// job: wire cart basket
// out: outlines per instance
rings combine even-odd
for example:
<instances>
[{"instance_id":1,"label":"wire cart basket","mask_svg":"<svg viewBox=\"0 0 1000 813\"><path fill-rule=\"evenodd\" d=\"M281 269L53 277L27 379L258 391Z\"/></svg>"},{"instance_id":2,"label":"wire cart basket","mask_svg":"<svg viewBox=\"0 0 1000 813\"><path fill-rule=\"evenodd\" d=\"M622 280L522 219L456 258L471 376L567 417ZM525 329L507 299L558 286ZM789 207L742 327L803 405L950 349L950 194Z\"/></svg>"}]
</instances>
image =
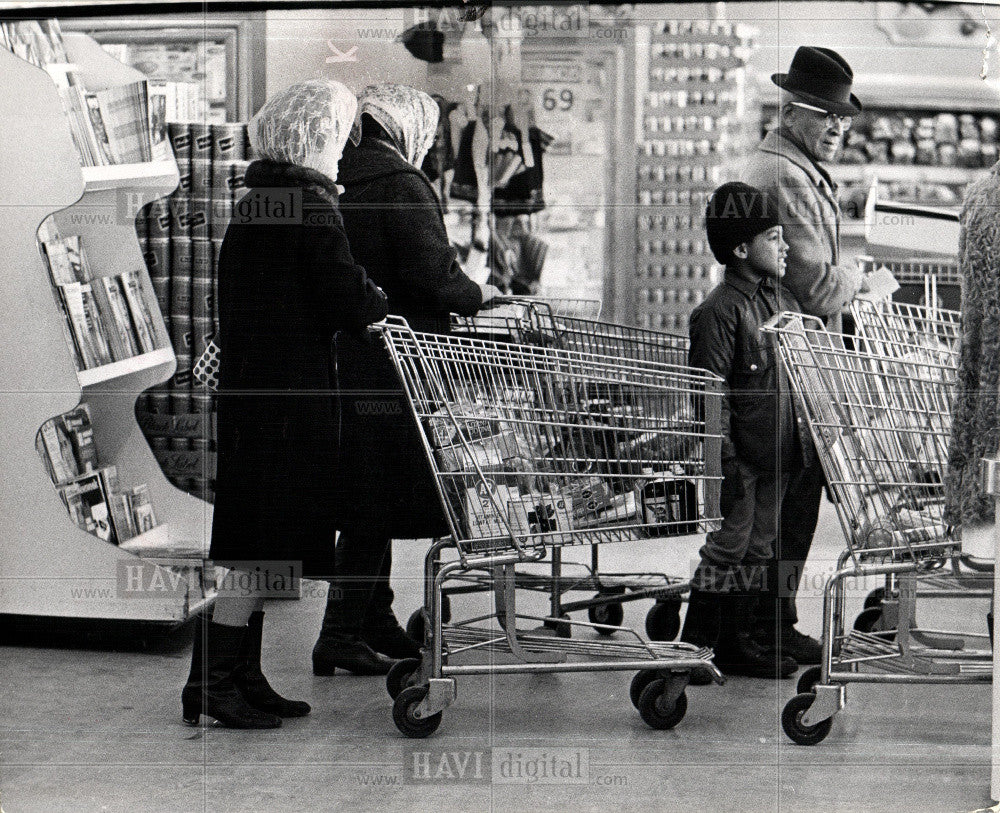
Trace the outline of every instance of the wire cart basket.
<instances>
[{"instance_id":1,"label":"wire cart basket","mask_svg":"<svg viewBox=\"0 0 1000 813\"><path fill-rule=\"evenodd\" d=\"M958 544L943 517L945 471L950 430L950 372L937 353L874 352L865 345L847 350L844 336L827 332L818 319L786 312L772 319L763 329L776 335L779 352L796 397L805 413L848 546L824 590L823 656L820 666L806 670L798 681L798 694L783 708L782 723L786 734L797 744L812 745L824 740L831 728L833 716L846 704L846 683L965 683L991 680L991 651L966 648L967 639L986 639L986 635L925 629L916 625L915 612L918 585L926 576L934 576L958 552ZM852 631L845 628L847 582L872 577L893 577L898 616L892 628L879 630L858 621ZM975 594L954 585L951 591L937 590L934 595L965 598ZM877 606L865 611L879 616L883 610Z\"/></svg>"},{"instance_id":2,"label":"wire cart basket","mask_svg":"<svg viewBox=\"0 0 1000 813\"><path fill-rule=\"evenodd\" d=\"M564 561L559 548L554 548L546 561L517 569L517 587L548 594L551 618L566 619L570 613L585 610L602 635L613 635L624 619L624 602L651 599L655 601L645 616L645 634L652 640L673 640L680 633L682 600L689 591L688 578L665 573L643 572L601 572L598 545L591 546L589 564ZM687 365L688 337L560 313L559 304L526 297L502 298L498 307L471 317L452 317L454 334L618 358L680 366ZM452 584L445 592L445 620L451 619L448 596L490 589L488 575L469 574L465 583ZM422 636L423 617L418 609L408 621L408 632L419 640ZM572 636L572 625L557 623L554 627L560 635ZM608 408L614 408L615 391L603 392ZM589 593L588 597L566 600L568 593ZM603 499L599 491L589 496L598 501Z\"/></svg>"},{"instance_id":3,"label":"wire cart basket","mask_svg":"<svg viewBox=\"0 0 1000 813\"><path fill-rule=\"evenodd\" d=\"M518 611L515 566L540 559L564 546L645 540L653 544L718 526L721 380L705 371L462 336L414 333L403 320L392 319L377 327L395 365L419 430L451 533L431 546L425 561L424 645L422 658L400 661L386 677L396 726L409 737L429 736L439 726L442 711L455 700L456 677L462 675L638 669L629 693L645 722L656 728L672 728L684 717L687 701L684 691L693 670L704 670L721 683L709 649L682 643L653 642L620 626L621 639L565 639L544 630L521 630L522 622L559 621ZM496 612L445 625L442 616L442 589L447 582L471 573L489 573ZM485 656L486 662L454 664L463 655ZM598 504L580 495L593 488L605 495ZM450 547L458 557L445 562L440 553ZM593 623L562 621L594 631Z\"/></svg>"}]
</instances>

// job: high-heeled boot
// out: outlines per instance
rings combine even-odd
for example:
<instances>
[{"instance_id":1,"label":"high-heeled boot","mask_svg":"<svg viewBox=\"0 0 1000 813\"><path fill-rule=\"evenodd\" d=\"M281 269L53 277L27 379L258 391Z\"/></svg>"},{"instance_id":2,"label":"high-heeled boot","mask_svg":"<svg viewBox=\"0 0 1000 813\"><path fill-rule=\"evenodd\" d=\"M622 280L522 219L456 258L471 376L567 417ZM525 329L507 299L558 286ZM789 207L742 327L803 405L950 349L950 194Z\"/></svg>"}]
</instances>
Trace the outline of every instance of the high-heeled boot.
<instances>
[{"instance_id":1,"label":"high-heeled boot","mask_svg":"<svg viewBox=\"0 0 1000 813\"><path fill-rule=\"evenodd\" d=\"M309 704L303 701L288 700L277 693L269 683L261 668L261 654L264 611L256 611L251 614L243 640L237 665L233 674L233 680L239 690L248 703L257 710L271 713L283 717L301 717L309 714L311 710Z\"/></svg>"},{"instance_id":2,"label":"high-heeled boot","mask_svg":"<svg viewBox=\"0 0 1000 813\"><path fill-rule=\"evenodd\" d=\"M333 676L338 668L358 675L386 675L395 662L373 650L361 637L361 618L349 618L343 597L332 595L328 600L320 635L312 651L313 673L318 676ZM331 584L331 592L335 589Z\"/></svg>"},{"instance_id":3,"label":"high-heeled boot","mask_svg":"<svg viewBox=\"0 0 1000 813\"><path fill-rule=\"evenodd\" d=\"M229 626L197 619L190 674L181 694L183 721L189 725L197 725L202 714L213 718L226 727L244 729L262 729L279 727L282 721L279 716L255 708L249 704L233 680L233 673L240 657L241 647L247 628Z\"/></svg>"},{"instance_id":4,"label":"high-heeled boot","mask_svg":"<svg viewBox=\"0 0 1000 813\"><path fill-rule=\"evenodd\" d=\"M392 609L394 594L390 584L391 564L391 542L387 547L382 563L372 589L368 607L360 633L361 639L376 652L394 659L421 658L421 643L412 638L400 625Z\"/></svg>"}]
</instances>

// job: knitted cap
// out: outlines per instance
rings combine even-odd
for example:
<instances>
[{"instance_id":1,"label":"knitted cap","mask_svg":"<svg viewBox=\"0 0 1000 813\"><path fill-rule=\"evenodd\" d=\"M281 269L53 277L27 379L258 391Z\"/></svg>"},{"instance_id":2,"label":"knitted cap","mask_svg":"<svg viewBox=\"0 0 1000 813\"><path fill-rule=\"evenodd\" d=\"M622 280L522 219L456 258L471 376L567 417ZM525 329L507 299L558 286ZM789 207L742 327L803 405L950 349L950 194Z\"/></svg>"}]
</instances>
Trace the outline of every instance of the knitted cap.
<instances>
[{"instance_id":1,"label":"knitted cap","mask_svg":"<svg viewBox=\"0 0 1000 813\"><path fill-rule=\"evenodd\" d=\"M727 264L733 261L732 250L741 244L750 242L759 234L780 224L777 213L761 191L745 183L733 182L724 184L713 192L705 212L706 229L709 246L718 262Z\"/></svg>"}]
</instances>

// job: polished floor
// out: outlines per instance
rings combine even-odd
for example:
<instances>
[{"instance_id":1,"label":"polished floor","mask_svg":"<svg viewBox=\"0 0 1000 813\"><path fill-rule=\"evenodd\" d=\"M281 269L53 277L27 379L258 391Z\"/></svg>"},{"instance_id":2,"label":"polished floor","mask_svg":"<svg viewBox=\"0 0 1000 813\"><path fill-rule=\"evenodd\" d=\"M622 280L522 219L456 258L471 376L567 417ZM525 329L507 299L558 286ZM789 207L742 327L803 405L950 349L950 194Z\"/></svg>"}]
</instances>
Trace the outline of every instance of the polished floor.
<instances>
[{"instance_id":1,"label":"polished floor","mask_svg":"<svg viewBox=\"0 0 1000 813\"><path fill-rule=\"evenodd\" d=\"M688 688L689 711L675 730L660 732L646 727L628 700L629 672L460 678L457 698L433 738L407 741L394 728L382 678L313 677L308 656L324 608L320 585L312 585L302 601L273 601L267 612L265 663L274 684L287 695L311 701L314 714L272 731L256 733L182 726L178 693L186 675L189 629L142 652L91 640L84 646L61 638L44 647L22 641L0 648L0 799L5 813L103 813L273 811L503 811L823 811L969 811L989 804L989 686L850 686L847 708L836 717L829 738L815 747L794 746L780 731L779 715L795 684L732 678L725 687ZM700 540L689 538L606 547L603 562L607 570L663 569L689 573ZM822 576L831 569L842 538L831 507L826 504L801 606L805 630L818 633ZM394 578L401 617L417 606L422 543L398 543ZM973 630L984 627L985 600L931 603L920 618ZM481 596L455 601L456 613L472 613L485 606ZM641 625L647 602L629 604L625 622ZM853 617L873 583L852 590Z\"/></svg>"}]
</instances>

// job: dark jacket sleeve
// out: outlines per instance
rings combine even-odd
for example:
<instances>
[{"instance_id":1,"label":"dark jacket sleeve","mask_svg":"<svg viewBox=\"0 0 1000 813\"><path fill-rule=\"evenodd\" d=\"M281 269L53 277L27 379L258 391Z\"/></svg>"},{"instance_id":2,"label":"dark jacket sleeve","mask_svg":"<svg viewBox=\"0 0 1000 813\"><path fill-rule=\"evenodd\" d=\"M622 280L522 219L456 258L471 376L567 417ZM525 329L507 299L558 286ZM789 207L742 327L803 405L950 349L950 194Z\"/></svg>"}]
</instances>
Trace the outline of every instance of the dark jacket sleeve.
<instances>
[{"instance_id":1,"label":"dark jacket sleeve","mask_svg":"<svg viewBox=\"0 0 1000 813\"><path fill-rule=\"evenodd\" d=\"M360 334L366 326L385 318L388 312L385 294L367 276L365 270L354 262L340 214L335 208L322 211L327 222L315 228L306 227L311 234L307 235L303 272L308 292L320 316L334 330L343 328Z\"/></svg>"},{"instance_id":2,"label":"dark jacket sleeve","mask_svg":"<svg viewBox=\"0 0 1000 813\"><path fill-rule=\"evenodd\" d=\"M453 312L462 315L473 315L482 307L482 296L480 287L465 275L457 261L457 252L450 244L436 199L431 189L423 179L411 172L398 175L390 216L384 220L387 231L385 238L395 259L400 280L414 296L423 299L434 312L445 314Z\"/></svg>"},{"instance_id":3,"label":"dark jacket sleeve","mask_svg":"<svg viewBox=\"0 0 1000 813\"><path fill-rule=\"evenodd\" d=\"M720 307L696 308L691 316L689 327L690 344L689 351L689 366L707 370L723 378L726 382L722 387L721 414L722 449L720 458L724 461L737 457L732 437L730 393L728 384L734 360L737 319L735 309Z\"/></svg>"}]
</instances>

